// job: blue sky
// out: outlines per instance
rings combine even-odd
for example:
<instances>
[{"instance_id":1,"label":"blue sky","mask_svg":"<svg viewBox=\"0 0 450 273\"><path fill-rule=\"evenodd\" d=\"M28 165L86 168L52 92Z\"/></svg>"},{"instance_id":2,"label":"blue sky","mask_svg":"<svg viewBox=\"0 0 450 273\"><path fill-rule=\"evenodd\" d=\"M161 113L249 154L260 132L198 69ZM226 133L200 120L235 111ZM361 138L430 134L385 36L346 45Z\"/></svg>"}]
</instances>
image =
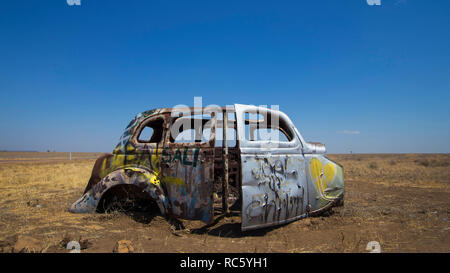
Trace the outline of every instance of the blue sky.
<instances>
[{"instance_id":1,"label":"blue sky","mask_svg":"<svg viewBox=\"0 0 450 273\"><path fill-rule=\"evenodd\" d=\"M178 104L194 105L194 96L203 96L203 105L214 104L225 105L234 104L277 105L290 116L305 139L326 143L329 153L375 153L450 152L450 15L450 1L396 0L381 0L381 6L368 6L366 0L264 1L108 1L81 0L81 6L68 6L65 0L10 1L2 1L0 19L0 150L112 151L126 125L138 112L159 107L171 107Z\"/></svg>"}]
</instances>

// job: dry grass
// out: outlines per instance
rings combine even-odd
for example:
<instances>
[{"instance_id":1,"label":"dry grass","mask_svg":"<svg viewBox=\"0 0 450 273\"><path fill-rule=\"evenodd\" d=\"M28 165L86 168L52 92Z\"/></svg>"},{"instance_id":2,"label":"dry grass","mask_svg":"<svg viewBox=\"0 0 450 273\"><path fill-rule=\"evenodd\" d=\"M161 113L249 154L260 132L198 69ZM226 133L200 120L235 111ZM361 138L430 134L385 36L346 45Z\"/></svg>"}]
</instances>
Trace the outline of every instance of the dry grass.
<instances>
[{"instance_id":1,"label":"dry grass","mask_svg":"<svg viewBox=\"0 0 450 273\"><path fill-rule=\"evenodd\" d=\"M344 166L344 177L346 184L346 197L344 207L334 209L330 214L294 222L288 225L244 233L240 232L239 217L224 218L202 233L185 233L176 236L170 231L168 222L158 215L142 220L121 214L72 214L67 211L68 207L80 197L89 178L94 160L80 159L91 155L80 154L78 159L68 161L64 153L17 154L0 152L0 243L14 235L23 234L39 238L46 252L67 252L60 242L70 240L86 240L87 249L82 251L97 252L111 252L117 239L125 239L133 241L136 252L365 252L367 242L375 240L381 243L383 251L395 252L402 251L431 251L450 252L450 230L448 220L450 200L450 154L426 155L330 155L329 157ZM185 221L184 225L192 231L204 225L196 221Z\"/></svg>"},{"instance_id":2,"label":"dry grass","mask_svg":"<svg viewBox=\"0 0 450 273\"><path fill-rule=\"evenodd\" d=\"M329 157L344 166L344 179L347 181L358 181L376 183L391 186L406 186L424 188L439 188L445 190L449 190L450 182L450 154L396 154L392 155L386 154L372 154L368 155L362 154L353 154L351 155L330 155Z\"/></svg>"},{"instance_id":3,"label":"dry grass","mask_svg":"<svg viewBox=\"0 0 450 273\"><path fill-rule=\"evenodd\" d=\"M71 204L67 203L67 196L80 196L89 178L94 160L85 160L83 161L75 161L70 163L10 164L4 164L0 165L0 193L2 213L0 215L0 238L4 239L13 233L24 234L35 231L37 229L46 230L40 234L45 237L51 236L62 224L77 225L82 216L69 213L66 208Z\"/></svg>"}]
</instances>

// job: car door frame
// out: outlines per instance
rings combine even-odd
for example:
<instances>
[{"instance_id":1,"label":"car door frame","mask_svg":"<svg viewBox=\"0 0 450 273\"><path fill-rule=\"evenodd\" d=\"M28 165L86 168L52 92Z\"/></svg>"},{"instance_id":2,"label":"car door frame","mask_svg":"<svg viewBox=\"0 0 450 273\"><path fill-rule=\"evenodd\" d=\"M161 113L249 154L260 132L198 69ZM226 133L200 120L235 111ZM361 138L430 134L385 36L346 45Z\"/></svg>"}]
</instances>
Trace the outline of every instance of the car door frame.
<instances>
[{"instance_id":1,"label":"car door frame","mask_svg":"<svg viewBox=\"0 0 450 273\"><path fill-rule=\"evenodd\" d=\"M241 181L242 207L241 216L242 220L241 227L242 231L290 222L305 217L307 213L308 184L305 172L305 160L302 150L303 145L297 134L295 127L290 119L284 113L270 109L248 105L235 104L237 128L237 136L241 159ZM259 141L247 140L245 136L245 112L254 112L265 115L270 114L283 120L290 131L292 139L288 142L274 141Z\"/></svg>"},{"instance_id":2,"label":"car door frame","mask_svg":"<svg viewBox=\"0 0 450 273\"><path fill-rule=\"evenodd\" d=\"M214 174L214 147L217 116L216 112L206 112L202 109L187 108L188 110L179 110L178 114L168 113L166 117L167 121L164 145L161 155L161 176L162 186L167 195L171 210L171 214L176 217L191 220L201 220L206 223L211 223L213 220L213 208L214 198L213 194ZM171 129L176 119L180 117L180 111L182 116L199 114L198 110L203 114L211 114L210 133L210 138L207 142L193 143L189 142L183 143L175 143L170 140L171 134Z\"/></svg>"}]
</instances>

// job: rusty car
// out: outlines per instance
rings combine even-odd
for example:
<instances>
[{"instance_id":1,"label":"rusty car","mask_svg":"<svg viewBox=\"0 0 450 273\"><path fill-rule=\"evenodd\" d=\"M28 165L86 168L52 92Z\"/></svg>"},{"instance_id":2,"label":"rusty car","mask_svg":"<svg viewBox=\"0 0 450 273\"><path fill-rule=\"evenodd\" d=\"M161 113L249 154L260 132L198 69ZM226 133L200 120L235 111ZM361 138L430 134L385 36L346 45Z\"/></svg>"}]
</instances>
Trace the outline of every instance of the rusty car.
<instances>
[{"instance_id":1,"label":"rusty car","mask_svg":"<svg viewBox=\"0 0 450 273\"><path fill-rule=\"evenodd\" d=\"M89 213L109 210L112 205L125 200L144 200L154 203L165 217L175 219L200 220L208 224L212 223L216 215L235 213L240 216L242 231L287 223L326 211L332 207L342 205L345 193L342 166L328 158L323 144L306 141L286 114L278 110L259 106L236 104L223 107L187 107L183 109L161 108L140 113L129 123L112 153L100 156L95 162L90 179L81 197L69 207L69 211L76 213Z\"/></svg>"}]
</instances>

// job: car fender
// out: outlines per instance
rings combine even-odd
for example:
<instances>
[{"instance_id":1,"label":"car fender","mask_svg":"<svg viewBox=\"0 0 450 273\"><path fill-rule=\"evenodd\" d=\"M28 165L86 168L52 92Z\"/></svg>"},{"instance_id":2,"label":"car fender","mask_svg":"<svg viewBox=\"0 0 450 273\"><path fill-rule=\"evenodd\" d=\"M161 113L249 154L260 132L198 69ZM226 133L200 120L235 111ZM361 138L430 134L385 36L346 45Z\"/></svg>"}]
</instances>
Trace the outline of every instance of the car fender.
<instances>
[{"instance_id":1,"label":"car fender","mask_svg":"<svg viewBox=\"0 0 450 273\"><path fill-rule=\"evenodd\" d=\"M144 192L149 194L149 197L156 202L162 214L165 215L169 213L169 203L161 186L158 174L142 168L132 167L125 167L111 172L94 185L79 199L70 206L69 211L76 213L91 213L95 212L102 197L107 191L113 187L120 185L135 185Z\"/></svg>"}]
</instances>

